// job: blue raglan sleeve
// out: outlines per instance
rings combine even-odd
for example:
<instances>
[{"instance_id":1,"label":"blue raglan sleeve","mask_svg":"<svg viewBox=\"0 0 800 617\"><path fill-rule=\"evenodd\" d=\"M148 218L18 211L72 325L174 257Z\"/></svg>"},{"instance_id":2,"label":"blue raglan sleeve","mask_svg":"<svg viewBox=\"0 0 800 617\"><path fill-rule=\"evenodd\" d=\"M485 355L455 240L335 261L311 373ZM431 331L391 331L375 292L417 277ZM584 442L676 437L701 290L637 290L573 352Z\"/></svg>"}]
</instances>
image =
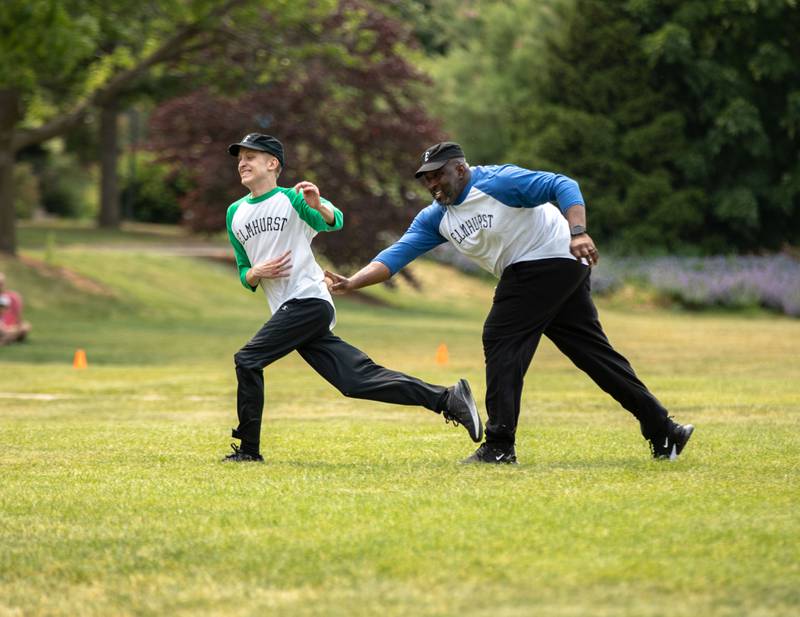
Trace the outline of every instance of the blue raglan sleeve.
<instances>
[{"instance_id":1,"label":"blue raglan sleeve","mask_svg":"<svg viewBox=\"0 0 800 617\"><path fill-rule=\"evenodd\" d=\"M564 214L573 205L586 205L577 182L567 176L550 172L528 170L514 165L503 165L494 169L494 173L486 174L476 186L486 193L512 207L535 207L546 202L556 204Z\"/></svg>"},{"instance_id":2,"label":"blue raglan sleeve","mask_svg":"<svg viewBox=\"0 0 800 617\"><path fill-rule=\"evenodd\" d=\"M431 204L417 215L403 236L396 242L377 255L373 260L382 263L389 268L392 276L416 258L446 241L439 232L438 228L445 210L437 204Z\"/></svg>"}]
</instances>

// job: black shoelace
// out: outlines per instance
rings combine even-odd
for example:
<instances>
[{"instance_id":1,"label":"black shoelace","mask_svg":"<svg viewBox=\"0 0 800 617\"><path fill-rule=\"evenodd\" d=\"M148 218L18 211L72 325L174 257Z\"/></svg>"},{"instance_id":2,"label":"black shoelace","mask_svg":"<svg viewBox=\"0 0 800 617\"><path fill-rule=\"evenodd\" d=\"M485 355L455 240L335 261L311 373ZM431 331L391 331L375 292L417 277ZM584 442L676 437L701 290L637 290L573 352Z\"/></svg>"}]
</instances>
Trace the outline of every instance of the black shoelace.
<instances>
[{"instance_id":1,"label":"black shoelace","mask_svg":"<svg viewBox=\"0 0 800 617\"><path fill-rule=\"evenodd\" d=\"M233 454L230 454L225 457L227 458L234 458L240 456L241 451L240 447L233 443L231 443L230 446L233 451Z\"/></svg>"},{"instance_id":2,"label":"black shoelace","mask_svg":"<svg viewBox=\"0 0 800 617\"><path fill-rule=\"evenodd\" d=\"M461 424L457 417L445 411L442 412L442 413L445 420L446 424L450 424L451 422L454 426L458 426Z\"/></svg>"}]
</instances>

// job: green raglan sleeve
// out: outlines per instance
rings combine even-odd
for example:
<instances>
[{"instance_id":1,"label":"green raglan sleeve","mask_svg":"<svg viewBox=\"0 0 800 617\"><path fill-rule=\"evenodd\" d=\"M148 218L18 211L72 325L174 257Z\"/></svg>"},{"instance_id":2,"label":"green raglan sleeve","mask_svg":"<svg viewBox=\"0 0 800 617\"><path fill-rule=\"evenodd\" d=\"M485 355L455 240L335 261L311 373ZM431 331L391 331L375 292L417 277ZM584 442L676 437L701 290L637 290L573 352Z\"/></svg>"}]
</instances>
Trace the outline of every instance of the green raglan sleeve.
<instances>
[{"instance_id":1,"label":"green raglan sleeve","mask_svg":"<svg viewBox=\"0 0 800 617\"><path fill-rule=\"evenodd\" d=\"M240 280L243 286L254 292L257 288L250 285L246 279L246 274L252 265L242 245L232 232L232 219L241 202L236 202L228 208L226 216L226 226L229 240L234 250Z\"/></svg>"},{"instance_id":2,"label":"green raglan sleeve","mask_svg":"<svg viewBox=\"0 0 800 617\"><path fill-rule=\"evenodd\" d=\"M323 197L320 197L321 202L331 208L334 214L334 222L330 226L324 219L321 213L309 206L301 194L291 189L284 189L286 195L290 200L294 209L298 213L299 217L317 232L325 231L326 232L340 230L343 226L343 213L328 200Z\"/></svg>"}]
</instances>

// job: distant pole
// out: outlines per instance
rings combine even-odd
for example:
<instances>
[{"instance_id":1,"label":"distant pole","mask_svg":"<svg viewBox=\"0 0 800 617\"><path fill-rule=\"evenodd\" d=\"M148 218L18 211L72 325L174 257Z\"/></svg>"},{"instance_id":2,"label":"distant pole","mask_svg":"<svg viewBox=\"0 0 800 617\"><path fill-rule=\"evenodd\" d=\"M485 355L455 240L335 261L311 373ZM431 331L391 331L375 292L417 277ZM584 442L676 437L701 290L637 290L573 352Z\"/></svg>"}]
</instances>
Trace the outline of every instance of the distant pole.
<instances>
[{"instance_id":1,"label":"distant pole","mask_svg":"<svg viewBox=\"0 0 800 617\"><path fill-rule=\"evenodd\" d=\"M118 155L118 111L116 100L112 100L100 108L100 134L101 186L99 224L101 228L114 229L119 227L121 218L117 171Z\"/></svg>"},{"instance_id":2,"label":"distant pole","mask_svg":"<svg viewBox=\"0 0 800 617\"><path fill-rule=\"evenodd\" d=\"M14 184L13 171L15 159L15 154L12 145L15 125L23 115L19 93L11 88L0 87L0 252L15 255L17 250L16 219L14 200Z\"/></svg>"},{"instance_id":3,"label":"distant pole","mask_svg":"<svg viewBox=\"0 0 800 617\"><path fill-rule=\"evenodd\" d=\"M137 180L137 147L139 139L139 115L138 110L134 107L130 107L127 113L128 119L128 180L125 195L125 218L128 220L134 220L134 210L137 194L138 187Z\"/></svg>"}]
</instances>

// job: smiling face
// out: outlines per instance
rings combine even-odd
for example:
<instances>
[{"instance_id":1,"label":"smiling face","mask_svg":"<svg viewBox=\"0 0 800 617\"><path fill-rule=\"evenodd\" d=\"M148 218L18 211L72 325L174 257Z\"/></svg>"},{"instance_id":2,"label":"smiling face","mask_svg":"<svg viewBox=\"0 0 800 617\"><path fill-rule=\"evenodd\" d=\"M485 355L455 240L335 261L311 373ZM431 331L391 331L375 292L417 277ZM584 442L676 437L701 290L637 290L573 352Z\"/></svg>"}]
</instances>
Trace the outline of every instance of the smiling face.
<instances>
[{"instance_id":1,"label":"smiling face","mask_svg":"<svg viewBox=\"0 0 800 617\"><path fill-rule=\"evenodd\" d=\"M238 154L238 170L242 184L252 191L254 197L275 187L280 170L280 164L277 158L268 153L241 147Z\"/></svg>"},{"instance_id":2,"label":"smiling face","mask_svg":"<svg viewBox=\"0 0 800 617\"><path fill-rule=\"evenodd\" d=\"M442 168L427 172L420 176L420 181L440 205L452 205L468 183L471 175L469 168L464 159L450 159Z\"/></svg>"}]
</instances>

